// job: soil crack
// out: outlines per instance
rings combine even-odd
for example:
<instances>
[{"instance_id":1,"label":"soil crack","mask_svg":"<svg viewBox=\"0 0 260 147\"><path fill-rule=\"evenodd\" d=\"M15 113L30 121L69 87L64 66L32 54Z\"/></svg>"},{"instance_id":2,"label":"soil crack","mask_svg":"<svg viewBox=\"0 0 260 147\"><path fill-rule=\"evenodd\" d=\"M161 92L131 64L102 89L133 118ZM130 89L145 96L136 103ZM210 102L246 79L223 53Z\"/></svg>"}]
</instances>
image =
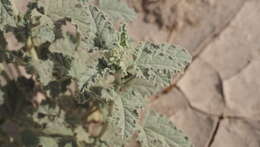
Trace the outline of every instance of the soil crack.
<instances>
[{"instance_id":1,"label":"soil crack","mask_svg":"<svg viewBox=\"0 0 260 147\"><path fill-rule=\"evenodd\" d=\"M223 115L219 117L217 122L215 126L209 139L209 141L207 145L204 147L211 147L213 143L215 140L215 138L218 132L221 122L224 118Z\"/></svg>"}]
</instances>

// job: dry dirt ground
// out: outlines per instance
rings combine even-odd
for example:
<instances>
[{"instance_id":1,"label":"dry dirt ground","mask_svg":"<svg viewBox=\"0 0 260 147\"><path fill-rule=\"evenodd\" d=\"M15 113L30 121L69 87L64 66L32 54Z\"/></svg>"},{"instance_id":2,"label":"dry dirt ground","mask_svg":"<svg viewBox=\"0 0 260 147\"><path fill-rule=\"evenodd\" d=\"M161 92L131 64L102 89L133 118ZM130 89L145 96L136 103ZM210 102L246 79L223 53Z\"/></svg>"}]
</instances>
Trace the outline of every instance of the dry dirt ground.
<instances>
[{"instance_id":1,"label":"dry dirt ground","mask_svg":"<svg viewBox=\"0 0 260 147\"><path fill-rule=\"evenodd\" d=\"M175 84L175 88L166 94L153 101L152 105L155 109L171 118L171 120L189 136L195 147L260 147L260 43L260 0L128 0L129 5L137 11L138 15L137 19L129 25L130 33L137 40L150 40L161 43L166 42L180 45L188 49L193 56L193 62L182 76Z\"/></svg>"}]
</instances>

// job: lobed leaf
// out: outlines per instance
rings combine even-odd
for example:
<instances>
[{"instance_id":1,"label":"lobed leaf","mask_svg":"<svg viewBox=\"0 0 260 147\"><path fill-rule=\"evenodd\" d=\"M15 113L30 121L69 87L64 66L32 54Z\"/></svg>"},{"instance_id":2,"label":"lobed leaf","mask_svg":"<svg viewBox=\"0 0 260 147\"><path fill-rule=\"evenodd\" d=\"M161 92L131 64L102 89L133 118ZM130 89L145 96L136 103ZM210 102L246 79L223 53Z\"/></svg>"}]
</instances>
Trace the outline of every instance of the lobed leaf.
<instances>
[{"instance_id":1,"label":"lobed leaf","mask_svg":"<svg viewBox=\"0 0 260 147\"><path fill-rule=\"evenodd\" d=\"M145 101L141 95L135 91L129 90L130 91L123 93L119 94L115 93L117 92L111 91L110 96L113 97L114 103L113 101L113 106L111 111L111 115L108 119L108 127L106 132L102 139L108 142L108 144L113 145L119 145L127 142L133 135L137 129L138 123L139 117L140 119L139 113L145 105L144 102Z\"/></svg>"},{"instance_id":2,"label":"lobed leaf","mask_svg":"<svg viewBox=\"0 0 260 147\"><path fill-rule=\"evenodd\" d=\"M191 56L182 48L178 48L172 45L163 44L159 45L156 45L148 42L143 44L138 47L137 46L135 57L136 73L136 77L137 77L136 81L140 80L144 82L141 82L133 84L132 84L134 87L137 86L136 90L143 86L146 86L140 89L148 88L147 89L147 91L146 96L150 96L155 94L161 89L164 87L168 86L172 81L172 77L177 73L183 71L187 64L191 62ZM151 87L155 88L153 91L149 90Z\"/></svg>"}]
</instances>

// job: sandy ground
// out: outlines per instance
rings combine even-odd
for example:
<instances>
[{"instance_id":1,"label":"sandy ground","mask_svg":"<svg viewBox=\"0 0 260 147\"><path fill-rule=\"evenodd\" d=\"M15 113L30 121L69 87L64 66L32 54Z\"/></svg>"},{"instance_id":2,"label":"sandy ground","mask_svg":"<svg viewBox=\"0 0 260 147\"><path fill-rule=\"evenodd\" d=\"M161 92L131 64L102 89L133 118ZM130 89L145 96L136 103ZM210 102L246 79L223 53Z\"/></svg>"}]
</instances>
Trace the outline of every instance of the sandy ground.
<instances>
[{"instance_id":1,"label":"sandy ground","mask_svg":"<svg viewBox=\"0 0 260 147\"><path fill-rule=\"evenodd\" d=\"M189 136L195 147L260 147L260 47L259 43L260 39L260 0L128 0L129 5L134 8L138 13L138 17L133 23L129 25L131 35L137 40L151 40L160 43L164 42L177 44L183 46L188 49L193 56L193 61L187 70L183 75L175 84L176 86L171 91L152 102L153 107L160 112L167 115L180 128Z\"/></svg>"}]
</instances>

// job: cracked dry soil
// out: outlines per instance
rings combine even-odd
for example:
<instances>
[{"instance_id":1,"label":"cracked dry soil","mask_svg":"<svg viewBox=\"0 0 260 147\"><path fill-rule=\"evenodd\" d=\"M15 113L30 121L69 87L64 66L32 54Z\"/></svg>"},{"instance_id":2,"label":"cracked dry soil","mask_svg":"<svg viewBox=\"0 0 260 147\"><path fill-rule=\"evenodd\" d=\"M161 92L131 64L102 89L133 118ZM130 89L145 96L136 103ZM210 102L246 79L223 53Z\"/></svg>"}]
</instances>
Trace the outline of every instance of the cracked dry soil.
<instances>
[{"instance_id":1,"label":"cracked dry soil","mask_svg":"<svg viewBox=\"0 0 260 147\"><path fill-rule=\"evenodd\" d=\"M164 42L177 44L183 46L189 50L193 57L193 62L181 77L176 80L172 89L167 93L152 101L153 108L166 115L180 128L189 136L195 147L260 147L260 80L257 75L260 75L260 47L259 43L260 33L260 0L157 0L127 0L128 4L136 10L138 14L137 18L133 23L129 25L131 35L137 40L151 40L157 42L164 43Z\"/></svg>"}]
</instances>

